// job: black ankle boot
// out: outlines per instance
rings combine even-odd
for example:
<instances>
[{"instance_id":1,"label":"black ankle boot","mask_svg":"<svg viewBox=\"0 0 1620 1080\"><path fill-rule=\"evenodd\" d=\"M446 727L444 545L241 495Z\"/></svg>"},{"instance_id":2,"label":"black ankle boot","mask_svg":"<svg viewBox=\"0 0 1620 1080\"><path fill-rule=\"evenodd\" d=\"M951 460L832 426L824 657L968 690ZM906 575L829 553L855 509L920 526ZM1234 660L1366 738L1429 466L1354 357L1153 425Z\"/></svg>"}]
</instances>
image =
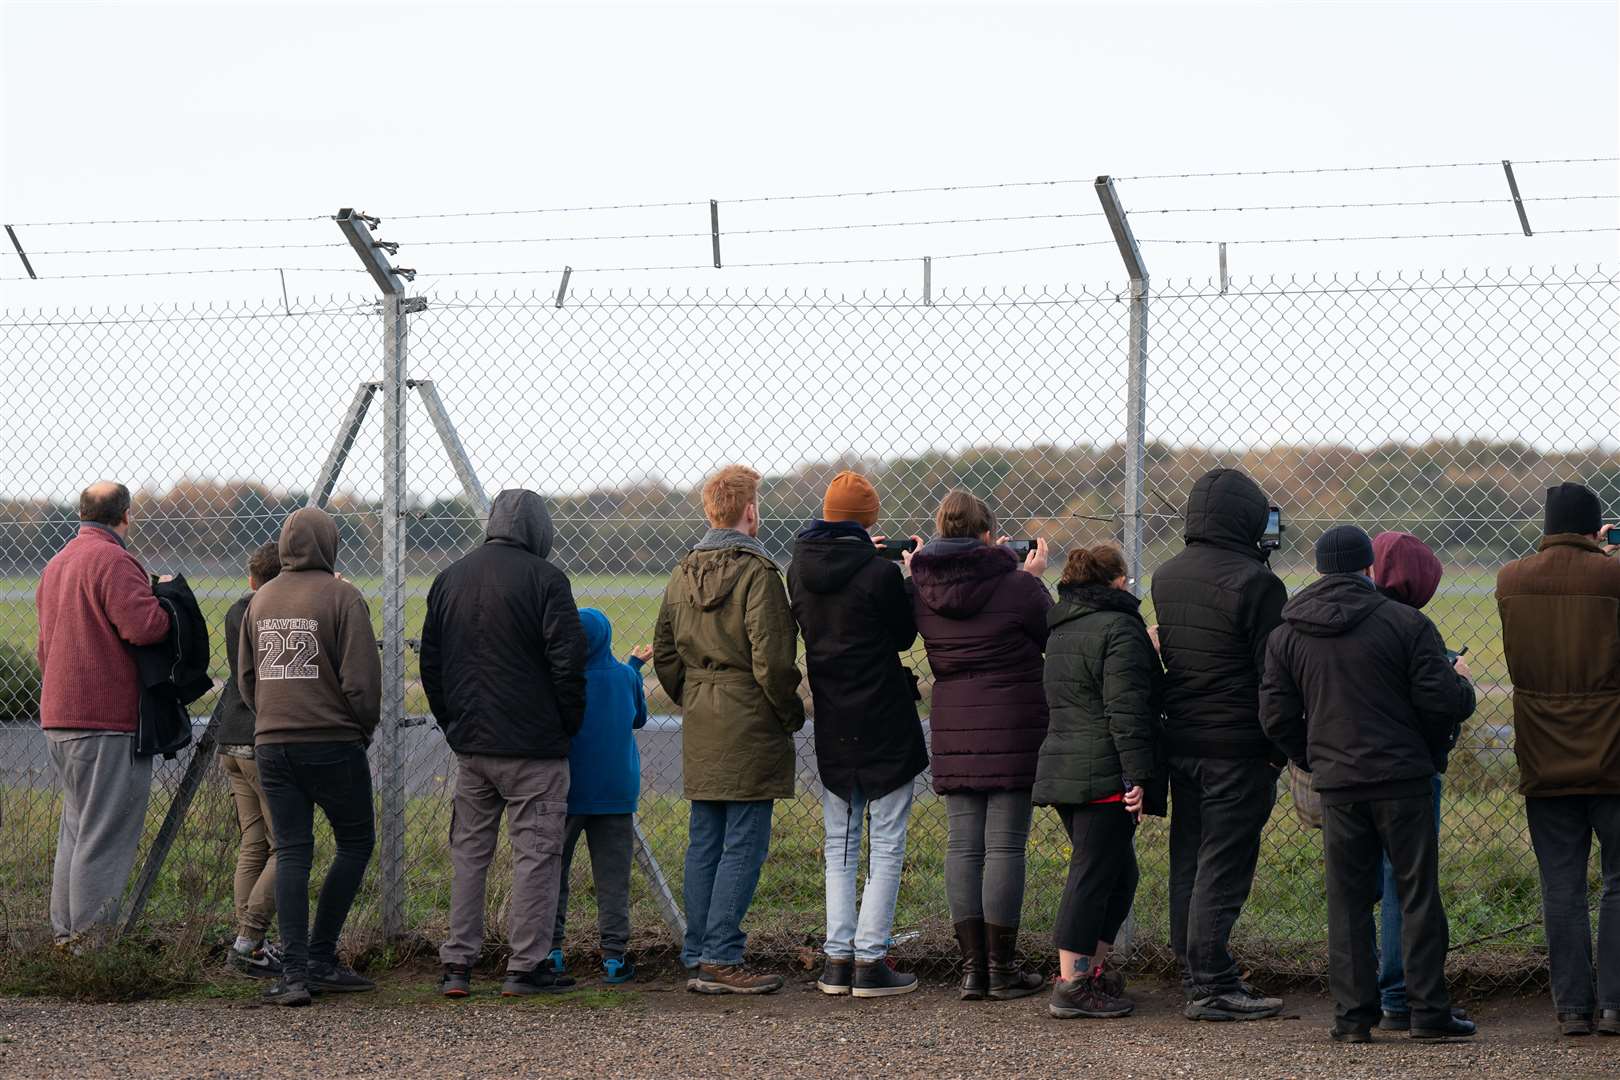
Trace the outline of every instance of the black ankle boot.
<instances>
[{"instance_id":1,"label":"black ankle boot","mask_svg":"<svg viewBox=\"0 0 1620 1080\"><path fill-rule=\"evenodd\" d=\"M962 959L963 973L960 990L960 1000L983 1000L989 991L988 958L986 935L986 925L981 917L955 923L954 928Z\"/></svg>"},{"instance_id":2,"label":"black ankle boot","mask_svg":"<svg viewBox=\"0 0 1620 1080\"><path fill-rule=\"evenodd\" d=\"M1007 927L985 924L988 946L988 974L989 982L988 997L994 1000L1006 1000L1024 997L1039 991L1045 984L1044 978L1036 973L1025 971L1018 960L1016 952L1017 927Z\"/></svg>"}]
</instances>

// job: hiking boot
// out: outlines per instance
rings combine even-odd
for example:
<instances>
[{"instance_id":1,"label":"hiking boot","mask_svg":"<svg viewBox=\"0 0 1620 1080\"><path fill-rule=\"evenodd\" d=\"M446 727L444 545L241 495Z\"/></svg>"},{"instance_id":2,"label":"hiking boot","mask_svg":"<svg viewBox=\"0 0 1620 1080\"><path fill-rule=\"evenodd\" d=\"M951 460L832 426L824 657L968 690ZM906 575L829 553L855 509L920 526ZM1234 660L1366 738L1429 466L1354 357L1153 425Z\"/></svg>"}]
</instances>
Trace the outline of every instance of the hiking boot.
<instances>
[{"instance_id":1,"label":"hiking boot","mask_svg":"<svg viewBox=\"0 0 1620 1080\"><path fill-rule=\"evenodd\" d=\"M752 972L742 965L714 965L704 964L699 966L697 978L690 983L688 988L704 994L731 994L758 995L774 993L782 988L784 981L780 975Z\"/></svg>"},{"instance_id":2,"label":"hiking boot","mask_svg":"<svg viewBox=\"0 0 1620 1080\"><path fill-rule=\"evenodd\" d=\"M1614 1009L1605 1009L1600 1012L1597 1024L1597 1031L1600 1036L1620 1036L1620 1010Z\"/></svg>"},{"instance_id":3,"label":"hiking boot","mask_svg":"<svg viewBox=\"0 0 1620 1080\"><path fill-rule=\"evenodd\" d=\"M229 951L229 963L232 969L251 978L272 979L282 975L282 967L279 952L266 942L262 941L247 953L232 946Z\"/></svg>"},{"instance_id":4,"label":"hiking boot","mask_svg":"<svg viewBox=\"0 0 1620 1080\"><path fill-rule=\"evenodd\" d=\"M530 972L518 972L508 971L503 982L501 993L503 997L516 997L569 992L576 986L575 980L569 976L556 974L548 967L544 965Z\"/></svg>"},{"instance_id":5,"label":"hiking boot","mask_svg":"<svg viewBox=\"0 0 1620 1080\"><path fill-rule=\"evenodd\" d=\"M312 995L306 983L302 979L280 977L266 987L262 994L262 998L266 1003L294 1007L311 1005Z\"/></svg>"},{"instance_id":6,"label":"hiking boot","mask_svg":"<svg viewBox=\"0 0 1620 1080\"><path fill-rule=\"evenodd\" d=\"M1583 1013L1559 1013L1558 1018L1561 1035L1573 1037L1593 1035L1593 1021L1591 1017Z\"/></svg>"},{"instance_id":7,"label":"hiking boot","mask_svg":"<svg viewBox=\"0 0 1620 1080\"><path fill-rule=\"evenodd\" d=\"M1121 1018L1132 1014L1134 1003L1109 993L1103 980L1094 973L1070 980L1060 979L1054 981L1051 999L1048 1008L1049 1016L1060 1019L1090 1018L1097 1019Z\"/></svg>"},{"instance_id":8,"label":"hiking boot","mask_svg":"<svg viewBox=\"0 0 1620 1080\"><path fill-rule=\"evenodd\" d=\"M628 955L608 955L603 958L603 982L610 985L620 985L635 978L636 970L634 963Z\"/></svg>"},{"instance_id":9,"label":"hiking boot","mask_svg":"<svg viewBox=\"0 0 1620 1080\"><path fill-rule=\"evenodd\" d=\"M1009 1000L1031 995L1043 987L1046 981L1041 975L1024 970L1016 952L1017 927L1004 927L986 923L985 927L988 944L988 961L987 966L989 982L988 997L993 1000Z\"/></svg>"},{"instance_id":10,"label":"hiking boot","mask_svg":"<svg viewBox=\"0 0 1620 1080\"><path fill-rule=\"evenodd\" d=\"M542 963L548 967L554 975L561 976L566 974L566 962L563 950L559 947L551 950Z\"/></svg>"},{"instance_id":11,"label":"hiking boot","mask_svg":"<svg viewBox=\"0 0 1620 1080\"><path fill-rule=\"evenodd\" d=\"M989 992L988 959L986 936L986 925L982 918L961 921L954 924L955 934L962 959L962 977L959 996L961 1000L983 1000Z\"/></svg>"},{"instance_id":12,"label":"hiking boot","mask_svg":"<svg viewBox=\"0 0 1620 1080\"><path fill-rule=\"evenodd\" d=\"M817 980L817 987L822 993L832 996L851 994L853 978L853 959L848 957L829 957L825 961L822 971Z\"/></svg>"},{"instance_id":13,"label":"hiking boot","mask_svg":"<svg viewBox=\"0 0 1620 1080\"><path fill-rule=\"evenodd\" d=\"M1241 989L1195 999L1189 1002L1183 1013L1189 1020L1202 1021L1241 1021L1273 1018L1281 1012L1283 1005L1282 999L1261 996Z\"/></svg>"},{"instance_id":14,"label":"hiking boot","mask_svg":"<svg viewBox=\"0 0 1620 1080\"><path fill-rule=\"evenodd\" d=\"M918 989L918 978L913 974L897 972L889 958L872 961L856 961L854 965L852 995L857 998L874 998L906 994Z\"/></svg>"},{"instance_id":15,"label":"hiking boot","mask_svg":"<svg viewBox=\"0 0 1620 1080\"><path fill-rule=\"evenodd\" d=\"M448 998L464 998L470 995L470 969L465 965L445 964L439 985L441 994Z\"/></svg>"},{"instance_id":16,"label":"hiking boot","mask_svg":"<svg viewBox=\"0 0 1620 1080\"><path fill-rule=\"evenodd\" d=\"M1411 1031L1411 1015L1410 1011L1402 1012L1384 1010L1378 1026L1381 1030L1394 1031ZM1453 1006L1450 1011L1453 1018L1463 1020L1470 1019L1467 1011L1461 1007Z\"/></svg>"},{"instance_id":17,"label":"hiking boot","mask_svg":"<svg viewBox=\"0 0 1620 1080\"><path fill-rule=\"evenodd\" d=\"M1329 1033L1333 1041L1354 1044L1364 1044L1373 1042L1369 1027L1364 1025L1344 1025L1336 1023Z\"/></svg>"},{"instance_id":18,"label":"hiking boot","mask_svg":"<svg viewBox=\"0 0 1620 1080\"><path fill-rule=\"evenodd\" d=\"M1412 1027L1409 1037L1416 1041L1446 1041L1471 1037L1476 1034L1476 1026L1472 1021L1453 1017L1441 1026L1436 1028L1426 1028Z\"/></svg>"},{"instance_id":19,"label":"hiking boot","mask_svg":"<svg viewBox=\"0 0 1620 1080\"><path fill-rule=\"evenodd\" d=\"M339 964L328 964L310 963L307 984L312 993L345 993L374 991L376 986L375 982L357 973L350 967Z\"/></svg>"}]
</instances>

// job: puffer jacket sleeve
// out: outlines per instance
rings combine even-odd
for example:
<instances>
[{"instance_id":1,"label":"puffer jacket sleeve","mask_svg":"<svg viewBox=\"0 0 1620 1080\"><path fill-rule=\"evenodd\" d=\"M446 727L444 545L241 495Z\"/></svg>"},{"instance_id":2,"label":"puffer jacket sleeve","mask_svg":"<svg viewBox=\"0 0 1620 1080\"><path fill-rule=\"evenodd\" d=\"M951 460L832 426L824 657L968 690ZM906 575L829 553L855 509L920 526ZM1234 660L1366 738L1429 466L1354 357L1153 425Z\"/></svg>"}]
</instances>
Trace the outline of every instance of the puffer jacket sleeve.
<instances>
[{"instance_id":1,"label":"puffer jacket sleeve","mask_svg":"<svg viewBox=\"0 0 1620 1080\"><path fill-rule=\"evenodd\" d=\"M582 726L585 712L585 680L586 639L567 577L557 575L556 579L541 583L541 624L545 651L563 730L570 736L577 734Z\"/></svg>"},{"instance_id":2,"label":"puffer jacket sleeve","mask_svg":"<svg viewBox=\"0 0 1620 1080\"><path fill-rule=\"evenodd\" d=\"M1256 674L1263 679L1267 666L1267 643L1274 630L1283 623L1282 610L1287 598L1286 587L1276 575L1267 570L1251 581L1248 587L1250 594L1248 629L1251 649Z\"/></svg>"},{"instance_id":3,"label":"puffer jacket sleeve","mask_svg":"<svg viewBox=\"0 0 1620 1080\"><path fill-rule=\"evenodd\" d=\"M1014 577L1022 589L1022 625L1026 634L1032 639L1041 651L1045 651L1050 632L1048 614L1054 604L1051 594L1042 580L1034 575L1020 570L1014 572Z\"/></svg>"},{"instance_id":4,"label":"puffer jacket sleeve","mask_svg":"<svg viewBox=\"0 0 1620 1080\"><path fill-rule=\"evenodd\" d=\"M1444 773L1450 751L1457 737L1461 723L1474 713L1477 695L1471 682L1459 674L1446 654L1442 638L1433 623L1424 616L1410 645L1410 670L1411 700L1419 715L1423 735L1437 771Z\"/></svg>"},{"instance_id":5,"label":"puffer jacket sleeve","mask_svg":"<svg viewBox=\"0 0 1620 1080\"><path fill-rule=\"evenodd\" d=\"M884 568L878 594L878 602L885 625L897 652L908 651L916 641L917 631L911 583L900 573L897 566Z\"/></svg>"},{"instance_id":6,"label":"puffer jacket sleeve","mask_svg":"<svg viewBox=\"0 0 1620 1080\"><path fill-rule=\"evenodd\" d=\"M1267 646L1265 667L1259 697L1261 726L1268 738L1281 749L1288 758L1301 768L1308 771L1307 736L1303 697L1290 668L1286 652L1286 634L1276 633L1271 636Z\"/></svg>"},{"instance_id":7,"label":"puffer jacket sleeve","mask_svg":"<svg viewBox=\"0 0 1620 1080\"><path fill-rule=\"evenodd\" d=\"M442 729L449 720L448 703L443 693L442 646L442 578L436 578L430 588L426 603L426 611L419 641L419 665L422 684L432 715Z\"/></svg>"},{"instance_id":8,"label":"puffer jacket sleeve","mask_svg":"<svg viewBox=\"0 0 1620 1080\"><path fill-rule=\"evenodd\" d=\"M1112 628L1106 638L1102 669L1103 708L1107 726L1125 776L1138 785L1155 778L1158 767L1156 747L1160 726L1153 701L1155 688L1154 669L1159 667L1159 660L1143 628L1124 624L1122 620Z\"/></svg>"},{"instance_id":9,"label":"puffer jacket sleeve","mask_svg":"<svg viewBox=\"0 0 1620 1080\"><path fill-rule=\"evenodd\" d=\"M762 567L749 573L744 601L744 620L751 648L753 675L771 709L787 733L798 732L805 723L804 705L797 692L802 678L797 663L797 630L780 573L772 568Z\"/></svg>"}]
</instances>

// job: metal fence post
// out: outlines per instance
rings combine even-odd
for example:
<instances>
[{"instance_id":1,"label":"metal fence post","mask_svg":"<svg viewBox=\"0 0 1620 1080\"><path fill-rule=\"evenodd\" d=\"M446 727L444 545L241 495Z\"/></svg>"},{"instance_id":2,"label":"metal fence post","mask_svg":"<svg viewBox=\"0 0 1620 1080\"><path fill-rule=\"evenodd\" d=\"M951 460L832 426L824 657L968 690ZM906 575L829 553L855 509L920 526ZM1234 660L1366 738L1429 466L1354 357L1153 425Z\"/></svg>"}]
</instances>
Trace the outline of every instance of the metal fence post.
<instances>
[{"instance_id":1,"label":"metal fence post","mask_svg":"<svg viewBox=\"0 0 1620 1080\"><path fill-rule=\"evenodd\" d=\"M405 713L405 550L407 499L406 472L407 311L417 308L404 297L405 282L382 255L388 249L374 239L370 230L381 222L345 208L335 220L383 292L381 307L383 330L383 411L382 586L382 707L376 743L381 808L380 819L381 922L385 939L401 937L405 928L405 801L400 732Z\"/></svg>"},{"instance_id":2,"label":"metal fence post","mask_svg":"<svg viewBox=\"0 0 1620 1080\"><path fill-rule=\"evenodd\" d=\"M1095 189L1130 278L1131 300L1127 354L1127 400L1124 493L1124 551L1133 579L1133 590L1140 596L1143 575L1142 558L1144 526L1143 512L1146 490L1145 408L1148 356L1148 310L1149 286L1147 269L1111 177L1105 175L1096 178Z\"/></svg>"}]
</instances>

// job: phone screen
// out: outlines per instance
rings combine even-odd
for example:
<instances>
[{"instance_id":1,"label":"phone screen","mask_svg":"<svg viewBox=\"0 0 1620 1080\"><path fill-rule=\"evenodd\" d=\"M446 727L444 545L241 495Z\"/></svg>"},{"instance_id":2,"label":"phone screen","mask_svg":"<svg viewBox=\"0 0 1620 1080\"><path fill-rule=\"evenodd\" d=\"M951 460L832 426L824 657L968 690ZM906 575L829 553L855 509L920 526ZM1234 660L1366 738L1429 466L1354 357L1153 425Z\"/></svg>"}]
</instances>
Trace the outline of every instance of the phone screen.
<instances>
[{"instance_id":1,"label":"phone screen","mask_svg":"<svg viewBox=\"0 0 1620 1080\"><path fill-rule=\"evenodd\" d=\"M1261 547L1268 551L1280 547L1282 526L1280 507L1272 506L1269 510L1265 528L1261 541Z\"/></svg>"}]
</instances>

